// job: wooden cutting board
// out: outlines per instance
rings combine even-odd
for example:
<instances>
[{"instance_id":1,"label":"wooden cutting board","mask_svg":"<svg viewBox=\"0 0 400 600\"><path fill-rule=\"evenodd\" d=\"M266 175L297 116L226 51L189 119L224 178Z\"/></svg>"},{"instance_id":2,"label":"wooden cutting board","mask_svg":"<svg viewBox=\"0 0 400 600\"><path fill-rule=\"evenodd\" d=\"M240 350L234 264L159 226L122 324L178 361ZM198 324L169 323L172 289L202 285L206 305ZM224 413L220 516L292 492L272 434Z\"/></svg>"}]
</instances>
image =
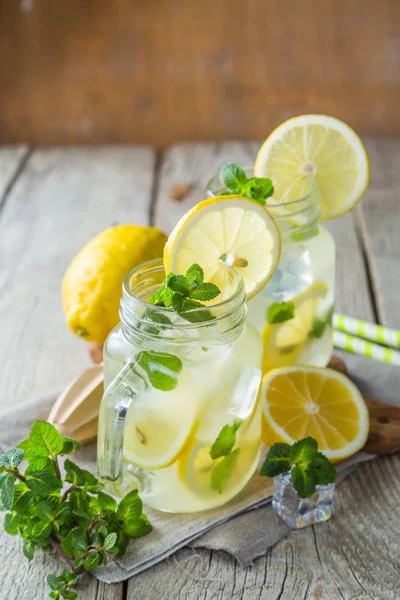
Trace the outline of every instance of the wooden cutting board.
<instances>
[{"instance_id":1,"label":"wooden cutting board","mask_svg":"<svg viewBox=\"0 0 400 600\"><path fill-rule=\"evenodd\" d=\"M369 412L370 422L370 428L368 438L363 450L375 454L381 455L392 454L400 451L400 408L364 397ZM333 355L328 366L347 375L347 368L345 362L337 356Z\"/></svg>"},{"instance_id":2,"label":"wooden cutting board","mask_svg":"<svg viewBox=\"0 0 400 600\"><path fill-rule=\"evenodd\" d=\"M97 433L98 413L103 390L103 373L101 364L102 356L102 347L97 345L91 352L92 359L97 365L88 369L72 383L60 396L55 403L48 419L52 423L59 429L62 434L72 437L84 444L88 443L96 439ZM364 451L379 455L392 454L400 451L400 408L365 398L370 418L370 431ZM334 354L328 366L347 375L347 369L344 361Z\"/></svg>"}]
</instances>

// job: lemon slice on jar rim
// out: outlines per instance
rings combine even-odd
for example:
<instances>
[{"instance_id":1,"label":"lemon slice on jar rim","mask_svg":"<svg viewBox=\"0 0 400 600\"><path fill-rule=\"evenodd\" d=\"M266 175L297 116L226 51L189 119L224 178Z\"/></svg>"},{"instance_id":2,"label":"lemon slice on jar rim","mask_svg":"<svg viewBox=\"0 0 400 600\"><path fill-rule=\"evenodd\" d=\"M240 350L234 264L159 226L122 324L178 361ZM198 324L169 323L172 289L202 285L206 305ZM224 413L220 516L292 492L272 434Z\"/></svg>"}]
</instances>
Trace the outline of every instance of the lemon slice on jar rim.
<instances>
[{"instance_id":1,"label":"lemon slice on jar rim","mask_svg":"<svg viewBox=\"0 0 400 600\"><path fill-rule=\"evenodd\" d=\"M233 266L242 276L248 300L258 293L267 283L275 271L279 261L281 249L281 239L279 229L274 220L264 206L250 199L235 195L225 195L211 198L198 203L181 218L170 235L164 249L164 265L167 273L184 274L193 263L198 263L204 269L205 279L217 285L221 291L220 301L230 297L234 291L229 269L225 265Z\"/></svg>"},{"instance_id":2,"label":"lemon slice on jar rim","mask_svg":"<svg viewBox=\"0 0 400 600\"><path fill-rule=\"evenodd\" d=\"M256 177L270 177L274 185L274 199L281 203L289 203L304 197L308 192L310 178L317 180L322 219L334 219L344 214L353 208L362 197L368 187L370 175L369 158L363 142L350 126L331 116L310 114L292 118L277 127L264 142L257 155L254 172Z\"/></svg>"}]
</instances>

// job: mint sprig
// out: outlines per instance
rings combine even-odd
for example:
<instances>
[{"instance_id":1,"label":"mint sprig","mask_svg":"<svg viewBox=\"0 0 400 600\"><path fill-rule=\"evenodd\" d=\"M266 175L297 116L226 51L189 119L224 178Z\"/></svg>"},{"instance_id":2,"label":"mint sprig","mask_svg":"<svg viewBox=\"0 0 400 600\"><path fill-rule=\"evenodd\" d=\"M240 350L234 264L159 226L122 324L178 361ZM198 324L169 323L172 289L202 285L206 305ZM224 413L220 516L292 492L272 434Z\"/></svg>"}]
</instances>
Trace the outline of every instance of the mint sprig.
<instances>
[{"instance_id":1,"label":"mint sprig","mask_svg":"<svg viewBox=\"0 0 400 600\"><path fill-rule=\"evenodd\" d=\"M211 489L215 490L221 493L227 479L233 471L240 453L240 448L233 449L236 443L236 434L243 421L237 419L233 424L228 424L222 427L222 428L210 449L209 454L212 459L215 460L222 458L213 468L211 472Z\"/></svg>"},{"instance_id":2,"label":"mint sprig","mask_svg":"<svg viewBox=\"0 0 400 600\"><path fill-rule=\"evenodd\" d=\"M193 323L206 322L213 318L211 311L204 310L202 302L210 301L214 299L221 293L219 288L215 284L204 282L204 272L201 266L197 264L193 264L187 271L185 275L177 275L173 273L168 274L168 275L160 287L150 299L150 303L160 306L171 307L183 318L188 321ZM195 310L200 308L203 310Z\"/></svg>"},{"instance_id":3,"label":"mint sprig","mask_svg":"<svg viewBox=\"0 0 400 600\"><path fill-rule=\"evenodd\" d=\"M276 443L270 449L265 459L260 471L261 476L275 477L281 474L290 472L294 488L300 498L306 498L312 496L315 492L317 485L327 485L334 482L336 478L336 470L334 466L323 453L319 452L317 442L313 437L308 437L296 442L291 446L285 443Z\"/></svg>"},{"instance_id":4,"label":"mint sprig","mask_svg":"<svg viewBox=\"0 0 400 600\"><path fill-rule=\"evenodd\" d=\"M47 580L50 589L49 598L72 600L78 597L75 588L81 574L105 564L111 555L123 556L131 539L146 535L152 530L147 518L142 512L142 503L136 490L123 497L118 507L116 500L103 491L103 486L93 474L67 459L64 464L66 475L62 477L59 462L60 456L74 453L79 443L60 434L54 426L44 421L36 421L32 427L29 437L14 448L0 456L0 510L5 511L4 528L9 535L19 535L22 539L22 550L27 559L33 559L36 548L53 549L69 566L58 576L49 573ZM20 464L27 460L27 466L23 472Z\"/></svg>"},{"instance_id":5,"label":"mint sprig","mask_svg":"<svg viewBox=\"0 0 400 600\"><path fill-rule=\"evenodd\" d=\"M220 192L220 194L232 193L252 199L265 206L267 197L273 196L274 188L271 179L267 178L262 178L256 177L248 178L244 170L238 165L234 163L227 163L221 168L219 176L222 184L231 191L227 192Z\"/></svg>"}]
</instances>

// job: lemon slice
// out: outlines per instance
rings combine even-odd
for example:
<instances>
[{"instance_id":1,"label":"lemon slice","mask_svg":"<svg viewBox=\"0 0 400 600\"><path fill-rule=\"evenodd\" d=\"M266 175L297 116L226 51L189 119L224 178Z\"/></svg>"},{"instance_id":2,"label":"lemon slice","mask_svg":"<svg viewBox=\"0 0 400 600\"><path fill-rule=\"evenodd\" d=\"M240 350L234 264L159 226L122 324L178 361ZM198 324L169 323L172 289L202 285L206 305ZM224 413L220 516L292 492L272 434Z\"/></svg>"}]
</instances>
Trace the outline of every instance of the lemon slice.
<instances>
[{"instance_id":1,"label":"lemon slice","mask_svg":"<svg viewBox=\"0 0 400 600\"><path fill-rule=\"evenodd\" d=\"M295 297L290 300L294 305L294 317L281 323L271 324L266 324L262 332L263 349L263 372L265 373L274 368L294 364L301 361L302 354L306 346L310 341L309 334L312 329L314 320L318 313L318 307L320 303L325 297L328 291L328 286L322 283L314 283Z\"/></svg>"},{"instance_id":2,"label":"lemon slice","mask_svg":"<svg viewBox=\"0 0 400 600\"><path fill-rule=\"evenodd\" d=\"M182 275L194 263L199 263L204 270L205 280L213 282L220 288L222 295L218 299L227 299L234 291L229 269L226 269L226 264L233 266L239 271L243 278L247 296L252 297L264 287L274 273L280 258L281 243L279 230L274 220L263 206L252 200L233 195L215 197L200 202L185 214L178 223L169 237L164 249L164 265L167 273L172 272Z\"/></svg>"},{"instance_id":3,"label":"lemon slice","mask_svg":"<svg viewBox=\"0 0 400 600\"><path fill-rule=\"evenodd\" d=\"M124 458L138 467L149 470L155 470L165 468L174 463L179 457L192 443L196 429L196 420L192 409L186 395L184 403L179 401L180 396L175 389L173 393L153 391L148 398L145 394L142 401L132 403L131 407L128 412L124 440Z\"/></svg>"},{"instance_id":4,"label":"lemon slice","mask_svg":"<svg viewBox=\"0 0 400 600\"><path fill-rule=\"evenodd\" d=\"M180 478L191 491L198 496L205 498L210 496L212 497L219 493L215 490L211 488L211 474L214 467L220 463L223 459L222 457L216 460L211 459L209 453L211 448L211 444L200 441L194 439L191 445L187 450L185 454L181 454L178 463L178 471ZM258 434L255 438L247 439L239 438L237 458L234 468L228 477L222 493L229 495L230 498L237 493L245 484L250 478L253 473L259 457L260 445L259 428Z\"/></svg>"},{"instance_id":5,"label":"lemon slice","mask_svg":"<svg viewBox=\"0 0 400 600\"><path fill-rule=\"evenodd\" d=\"M281 202L291 202L301 198L308 193L310 176L317 180L320 194L321 215L323 219L332 219L342 215L354 207L364 194L369 182L369 158L364 145L358 135L345 123L335 118L323 115L303 115L288 120L272 132L260 149L255 163L255 175L259 177L270 177L274 184L274 198Z\"/></svg>"},{"instance_id":6,"label":"lemon slice","mask_svg":"<svg viewBox=\"0 0 400 600\"><path fill-rule=\"evenodd\" d=\"M344 375L336 371L321 367L294 366L273 370L264 377L262 388L263 416L263 424L262 435L264 443L268 447L277 442L291 443L308 436L315 438L321 451L331 460L338 461L352 455L363 447L367 439L369 427L369 415L364 401L357 387Z\"/></svg>"}]
</instances>

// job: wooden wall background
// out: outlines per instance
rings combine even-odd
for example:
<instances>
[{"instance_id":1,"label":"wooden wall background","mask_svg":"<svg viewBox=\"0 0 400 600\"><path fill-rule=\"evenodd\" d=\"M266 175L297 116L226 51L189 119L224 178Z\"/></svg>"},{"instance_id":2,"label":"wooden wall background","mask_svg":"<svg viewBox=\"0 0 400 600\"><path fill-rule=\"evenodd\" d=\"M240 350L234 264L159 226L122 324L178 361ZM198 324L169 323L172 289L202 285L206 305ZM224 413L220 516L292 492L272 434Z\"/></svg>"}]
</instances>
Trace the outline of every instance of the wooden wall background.
<instances>
[{"instance_id":1,"label":"wooden wall background","mask_svg":"<svg viewBox=\"0 0 400 600\"><path fill-rule=\"evenodd\" d=\"M400 0L0 0L0 142L29 142L35 144L58 144L151 143L160 146L183 140L249 138L263 138L276 125L290 116L307 112L325 112L344 119L363 134L400 134Z\"/></svg>"}]
</instances>

